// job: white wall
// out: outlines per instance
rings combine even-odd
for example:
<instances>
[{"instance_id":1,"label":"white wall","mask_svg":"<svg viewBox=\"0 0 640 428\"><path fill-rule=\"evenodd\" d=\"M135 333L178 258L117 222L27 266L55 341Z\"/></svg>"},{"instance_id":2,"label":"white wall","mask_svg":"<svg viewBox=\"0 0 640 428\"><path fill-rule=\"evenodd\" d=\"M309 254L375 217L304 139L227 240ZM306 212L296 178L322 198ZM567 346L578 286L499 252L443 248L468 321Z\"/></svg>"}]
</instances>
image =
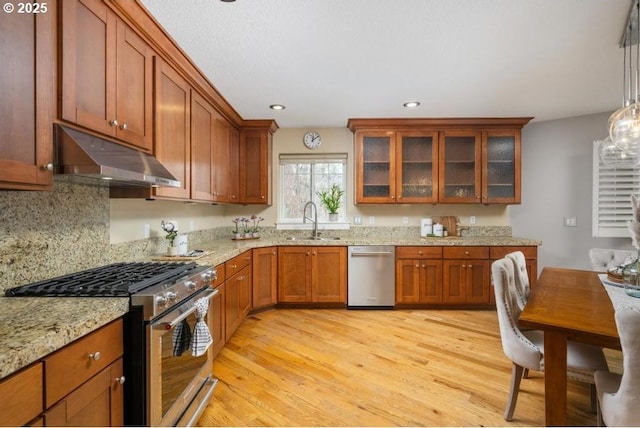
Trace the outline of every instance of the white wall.
<instances>
[{"instance_id":1,"label":"white wall","mask_svg":"<svg viewBox=\"0 0 640 428\"><path fill-rule=\"evenodd\" d=\"M546 122L531 123L523 128L522 139L522 204L510 206L509 215L514 236L520 236L543 240L539 251L538 267L553 266L590 269L588 252L591 247L632 249L630 238L593 238L591 230L592 218L592 142L607 136L609 112ZM565 227L563 221L564 216L577 216L577 227Z\"/></svg>"}]
</instances>

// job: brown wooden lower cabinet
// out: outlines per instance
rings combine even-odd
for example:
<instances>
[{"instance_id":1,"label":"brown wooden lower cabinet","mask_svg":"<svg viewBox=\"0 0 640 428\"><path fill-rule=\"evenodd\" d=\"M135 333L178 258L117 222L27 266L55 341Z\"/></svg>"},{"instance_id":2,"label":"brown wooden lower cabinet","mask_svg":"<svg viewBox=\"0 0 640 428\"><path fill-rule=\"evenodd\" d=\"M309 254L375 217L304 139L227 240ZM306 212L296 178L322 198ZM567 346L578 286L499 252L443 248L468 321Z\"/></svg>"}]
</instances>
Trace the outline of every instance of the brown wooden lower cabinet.
<instances>
[{"instance_id":1,"label":"brown wooden lower cabinet","mask_svg":"<svg viewBox=\"0 0 640 428\"><path fill-rule=\"evenodd\" d=\"M212 358L215 358L224 346L226 342L225 320L226 316L225 309L225 298L226 284L217 285L218 294L214 295L211 299L210 305L211 317L210 329L213 340L212 349Z\"/></svg>"},{"instance_id":2,"label":"brown wooden lower cabinet","mask_svg":"<svg viewBox=\"0 0 640 428\"><path fill-rule=\"evenodd\" d=\"M123 426L123 386L119 380L123 375L123 368L122 357L111 364L45 412L44 421L46 426Z\"/></svg>"},{"instance_id":3,"label":"brown wooden lower cabinet","mask_svg":"<svg viewBox=\"0 0 640 428\"><path fill-rule=\"evenodd\" d=\"M225 336L227 341L229 339L248 314L251 308L252 289L251 285L252 271L251 266L247 265L226 280L225 285Z\"/></svg>"},{"instance_id":4,"label":"brown wooden lower cabinet","mask_svg":"<svg viewBox=\"0 0 640 428\"><path fill-rule=\"evenodd\" d=\"M0 419L0 426L21 426L26 425L41 414L44 408L43 403L43 370L42 363L38 362L0 381Z\"/></svg>"},{"instance_id":5,"label":"brown wooden lower cabinet","mask_svg":"<svg viewBox=\"0 0 640 428\"><path fill-rule=\"evenodd\" d=\"M123 327L122 320L118 319L51 354L40 361L0 381L0 426L20 426L25 425L44 426L122 426L124 422L123 417L123 361Z\"/></svg>"},{"instance_id":6,"label":"brown wooden lower cabinet","mask_svg":"<svg viewBox=\"0 0 640 428\"><path fill-rule=\"evenodd\" d=\"M396 247L396 305L422 303L435 304L442 303L443 296L442 291L442 247Z\"/></svg>"},{"instance_id":7,"label":"brown wooden lower cabinet","mask_svg":"<svg viewBox=\"0 0 640 428\"><path fill-rule=\"evenodd\" d=\"M537 246L453 246L449 247L431 246L397 246L396 251L396 306L401 307L425 305L462 306L485 306L493 304L495 300L491 286L491 262L513 251L522 251L525 255L531 285L534 286L537 273Z\"/></svg>"},{"instance_id":8,"label":"brown wooden lower cabinet","mask_svg":"<svg viewBox=\"0 0 640 428\"><path fill-rule=\"evenodd\" d=\"M347 248L331 246L287 246L279 248L278 261L278 303L346 303L347 263Z\"/></svg>"},{"instance_id":9,"label":"brown wooden lower cabinet","mask_svg":"<svg viewBox=\"0 0 640 428\"><path fill-rule=\"evenodd\" d=\"M259 309L275 305L277 301L278 259L278 247L265 247L253 249L253 256L252 284L253 290L252 304L253 309Z\"/></svg>"}]
</instances>

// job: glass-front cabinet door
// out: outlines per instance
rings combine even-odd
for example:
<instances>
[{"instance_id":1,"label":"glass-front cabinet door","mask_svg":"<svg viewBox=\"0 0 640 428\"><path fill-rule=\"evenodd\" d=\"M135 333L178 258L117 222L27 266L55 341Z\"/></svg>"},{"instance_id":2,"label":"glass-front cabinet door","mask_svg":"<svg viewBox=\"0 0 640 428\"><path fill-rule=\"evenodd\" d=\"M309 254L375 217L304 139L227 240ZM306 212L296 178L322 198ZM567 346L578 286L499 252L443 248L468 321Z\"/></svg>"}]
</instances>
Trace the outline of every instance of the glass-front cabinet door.
<instances>
[{"instance_id":1,"label":"glass-front cabinet door","mask_svg":"<svg viewBox=\"0 0 640 428\"><path fill-rule=\"evenodd\" d=\"M445 131L440 134L440 140L439 161L440 159L438 202L443 203L481 203L481 187L482 143L481 132L467 131Z\"/></svg>"},{"instance_id":2,"label":"glass-front cabinet door","mask_svg":"<svg viewBox=\"0 0 640 428\"><path fill-rule=\"evenodd\" d=\"M483 159L484 165L482 177L483 188L482 203L521 203L520 190L520 132L512 130L493 130L483 132Z\"/></svg>"},{"instance_id":3,"label":"glass-front cabinet door","mask_svg":"<svg viewBox=\"0 0 640 428\"><path fill-rule=\"evenodd\" d=\"M356 203L394 203L396 194L395 183L395 132L378 132L372 131L364 133L358 133L356 137L356 163L357 167L356 198Z\"/></svg>"},{"instance_id":4,"label":"glass-front cabinet door","mask_svg":"<svg viewBox=\"0 0 640 428\"><path fill-rule=\"evenodd\" d=\"M420 131L396 133L397 154L396 181L397 203L436 203L438 199L438 155L437 132Z\"/></svg>"}]
</instances>

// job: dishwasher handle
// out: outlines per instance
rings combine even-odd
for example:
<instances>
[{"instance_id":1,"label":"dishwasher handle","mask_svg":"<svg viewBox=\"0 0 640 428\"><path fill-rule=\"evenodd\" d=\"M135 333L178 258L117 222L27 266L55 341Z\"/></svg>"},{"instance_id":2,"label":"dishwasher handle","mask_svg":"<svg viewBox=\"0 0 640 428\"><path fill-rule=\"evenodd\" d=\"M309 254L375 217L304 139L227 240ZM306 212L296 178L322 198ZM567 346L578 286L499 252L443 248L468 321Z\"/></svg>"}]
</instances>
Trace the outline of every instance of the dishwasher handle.
<instances>
[{"instance_id":1,"label":"dishwasher handle","mask_svg":"<svg viewBox=\"0 0 640 428\"><path fill-rule=\"evenodd\" d=\"M354 251L350 254L353 256L356 257L383 256L389 256L393 254L393 252L391 251L363 251L359 252Z\"/></svg>"}]
</instances>

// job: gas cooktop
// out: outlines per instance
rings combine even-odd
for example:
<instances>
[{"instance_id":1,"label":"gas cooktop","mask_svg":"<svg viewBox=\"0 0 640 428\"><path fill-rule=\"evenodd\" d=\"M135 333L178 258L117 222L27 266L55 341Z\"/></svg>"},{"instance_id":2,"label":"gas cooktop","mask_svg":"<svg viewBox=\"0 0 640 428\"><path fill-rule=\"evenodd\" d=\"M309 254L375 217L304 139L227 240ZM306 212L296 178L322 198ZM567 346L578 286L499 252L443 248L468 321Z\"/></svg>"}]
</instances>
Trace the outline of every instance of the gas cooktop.
<instances>
[{"instance_id":1,"label":"gas cooktop","mask_svg":"<svg viewBox=\"0 0 640 428\"><path fill-rule=\"evenodd\" d=\"M184 276L197 267L197 263L173 262L138 262L134 263L117 263L66 275L17 287L6 290L5 296L13 296L62 297L66 296L81 297L126 297L146 288L164 282L168 282Z\"/></svg>"}]
</instances>

